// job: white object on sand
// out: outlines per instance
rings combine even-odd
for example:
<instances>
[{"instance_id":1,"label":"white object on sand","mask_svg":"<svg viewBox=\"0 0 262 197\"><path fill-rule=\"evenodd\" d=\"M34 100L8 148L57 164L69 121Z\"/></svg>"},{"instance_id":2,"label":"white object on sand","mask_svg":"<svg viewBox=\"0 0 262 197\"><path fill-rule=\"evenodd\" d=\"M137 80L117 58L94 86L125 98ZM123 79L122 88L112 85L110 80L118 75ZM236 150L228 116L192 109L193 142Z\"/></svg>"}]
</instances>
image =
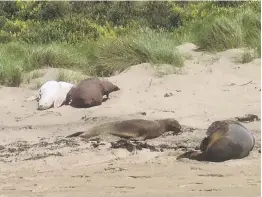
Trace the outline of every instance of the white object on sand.
<instances>
[{"instance_id":1,"label":"white object on sand","mask_svg":"<svg viewBox=\"0 0 262 197\"><path fill-rule=\"evenodd\" d=\"M57 108L63 105L64 102L66 98L66 96L69 91L74 85L74 84L66 82L61 81L59 82L52 80L54 81L48 81L45 83L40 87L38 95L29 97L29 98L25 100L37 100L38 102L38 110L43 110L48 109L52 107Z\"/></svg>"}]
</instances>

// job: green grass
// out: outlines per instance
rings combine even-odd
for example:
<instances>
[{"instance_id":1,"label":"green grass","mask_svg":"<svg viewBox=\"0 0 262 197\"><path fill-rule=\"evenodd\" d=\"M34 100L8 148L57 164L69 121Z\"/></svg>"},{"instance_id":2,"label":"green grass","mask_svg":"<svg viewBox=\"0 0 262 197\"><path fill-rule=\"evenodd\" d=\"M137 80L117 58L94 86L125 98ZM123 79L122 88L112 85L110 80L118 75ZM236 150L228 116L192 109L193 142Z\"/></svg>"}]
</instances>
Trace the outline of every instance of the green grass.
<instances>
[{"instance_id":1,"label":"green grass","mask_svg":"<svg viewBox=\"0 0 262 197\"><path fill-rule=\"evenodd\" d=\"M82 43L77 45L61 44L35 45L23 43L15 43L1 44L0 55L0 62L1 66L0 75L0 84L8 86L18 86L22 82L23 74L30 71L47 67L62 68L73 70L80 72L84 75L101 76L111 76L116 72L120 72L133 65L149 62L156 66L163 64L169 64L175 67L182 67L184 64L184 58L176 49L177 44L170 34L165 32L157 32L147 29L143 31L135 31L126 35L121 36L116 39L102 39L97 42ZM58 78L59 80L77 83L81 78L80 76L70 76L67 74L60 72ZM33 76L29 76L27 80L29 84L31 79L40 77L41 73L34 73Z\"/></svg>"},{"instance_id":2,"label":"green grass","mask_svg":"<svg viewBox=\"0 0 262 197\"><path fill-rule=\"evenodd\" d=\"M260 37L261 31L260 12L256 12L249 8L243 8L237 10L234 14L227 16L221 15L209 17L202 21L202 23L195 26L199 28L194 29L195 39L196 44L202 49L209 51L221 51L234 48L244 47L256 49L260 57L260 50L261 46Z\"/></svg>"},{"instance_id":3,"label":"green grass","mask_svg":"<svg viewBox=\"0 0 262 197\"><path fill-rule=\"evenodd\" d=\"M26 50L25 46L22 45L24 44L13 43L9 43L7 44L1 44L0 47L0 84L8 86L19 86L22 81L22 74L23 70L21 65L24 57L26 54Z\"/></svg>"},{"instance_id":4,"label":"green grass","mask_svg":"<svg viewBox=\"0 0 262 197\"><path fill-rule=\"evenodd\" d=\"M31 80L39 78L43 76L44 76L45 72L37 70L35 70L29 73L24 73L24 76L23 77L26 83L28 84L32 81Z\"/></svg>"},{"instance_id":5,"label":"green grass","mask_svg":"<svg viewBox=\"0 0 262 197\"><path fill-rule=\"evenodd\" d=\"M177 44L173 38L169 34L164 32L158 33L148 30L143 31L145 32L135 32L135 33L120 37L114 40L108 40L98 43L98 44L94 52L94 72L101 76L109 76L117 72L122 71L130 66L142 63L148 62L154 64L168 64L172 65L176 67L182 67L184 64L184 60L182 55L178 52L176 48Z\"/></svg>"},{"instance_id":6,"label":"green grass","mask_svg":"<svg viewBox=\"0 0 262 197\"><path fill-rule=\"evenodd\" d=\"M241 63L243 64L251 62L252 61L259 56L258 55L256 52L257 51L246 51L241 55L240 62Z\"/></svg>"},{"instance_id":7,"label":"green grass","mask_svg":"<svg viewBox=\"0 0 262 197\"><path fill-rule=\"evenodd\" d=\"M43 84L41 81L37 80L36 80L34 84L35 85L31 87L31 89L36 90L38 90Z\"/></svg>"},{"instance_id":8,"label":"green grass","mask_svg":"<svg viewBox=\"0 0 262 197\"><path fill-rule=\"evenodd\" d=\"M8 86L19 86L23 79L24 74L37 69L49 67L69 69L81 74L72 75L62 71L58 74L57 80L66 81L76 83L84 76L110 76L120 72L133 65L144 63L150 63L163 74L175 73L179 73L184 64L184 60L193 58L179 53L176 46L185 42L191 42L197 45L203 50L215 52L229 49L242 47L254 50L256 53L245 52L242 56L240 62L246 63L256 58L261 56L261 33L260 8L257 3L247 3L247 6L241 7L233 7L223 8L221 12L218 7L213 8L211 14L206 12L204 17L200 17L196 16L194 20L188 20L187 23L171 32L160 30L152 30L145 27L138 29L138 27L129 29L125 27L121 28L129 31L123 31L119 34L110 26L110 31L106 31L105 27L99 26L99 31L106 34L97 40L92 40L88 39L84 42L71 44L62 44L61 40L53 43L39 45L22 42L9 42L0 44L0 84ZM28 77L28 84L32 78L38 78L42 75L36 73ZM170 65L165 72L163 65ZM116 36L112 36L110 32L116 33ZM226 8L230 12L223 12ZM0 39L6 36L1 34ZM68 29L64 27L64 32ZM50 26L48 30L53 28ZM63 31L58 29L55 31Z\"/></svg>"},{"instance_id":9,"label":"green grass","mask_svg":"<svg viewBox=\"0 0 262 197\"><path fill-rule=\"evenodd\" d=\"M238 20L239 20L242 27L244 44L245 47L252 48L256 50L258 56L260 57L261 55L261 24L260 13L257 13L250 9L246 9L238 15Z\"/></svg>"},{"instance_id":10,"label":"green grass","mask_svg":"<svg viewBox=\"0 0 262 197\"><path fill-rule=\"evenodd\" d=\"M6 67L1 66L0 77L0 84L12 87L18 87L22 81L22 72L19 68L19 67L14 66Z\"/></svg>"},{"instance_id":11,"label":"green grass","mask_svg":"<svg viewBox=\"0 0 262 197\"><path fill-rule=\"evenodd\" d=\"M241 46L243 42L243 38L241 26L239 25L237 21L225 16L222 16L210 21L203 25L200 32L198 32L197 45L199 45L201 49L203 49L209 51L222 51L227 49L236 48L240 47Z\"/></svg>"},{"instance_id":12,"label":"green grass","mask_svg":"<svg viewBox=\"0 0 262 197\"><path fill-rule=\"evenodd\" d=\"M71 72L63 70L60 70L56 78L57 81L63 81L75 84L77 84L82 80L88 77L85 77L87 76L80 74L82 73Z\"/></svg>"},{"instance_id":13,"label":"green grass","mask_svg":"<svg viewBox=\"0 0 262 197\"><path fill-rule=\"evenodd\" d=\"M81 67L80 66L79 59L76 54L70 46L65 46L61 44L50 44L52 45L33 46L30 50L29 55L25 58L23 67L25 71L29 71L34 69L38 69L47 67L62 68L68 68L72 69Z\"/></svg>"}]
</instances>

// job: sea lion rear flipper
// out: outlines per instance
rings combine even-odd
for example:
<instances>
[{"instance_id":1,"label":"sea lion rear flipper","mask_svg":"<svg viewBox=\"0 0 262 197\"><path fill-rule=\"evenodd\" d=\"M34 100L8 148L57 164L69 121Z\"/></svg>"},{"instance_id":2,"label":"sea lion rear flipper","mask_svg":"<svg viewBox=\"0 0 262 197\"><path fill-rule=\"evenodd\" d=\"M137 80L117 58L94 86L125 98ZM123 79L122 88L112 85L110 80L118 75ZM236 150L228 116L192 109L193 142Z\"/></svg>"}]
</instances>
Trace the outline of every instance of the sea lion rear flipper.
<instances>
[{"instance_id":1,"label":"sea lion rear flipper","mask_svg":"<svg viewBox=\"0 0 262 197\"><path fill-rule=\"evenodd\" d=\"M84 133L85 132L78 132L74 133L70 135L66 136L66 138L76 137Z\"/></svg>"},{"instance_id":2,"label":"sea lion rear flipper","mask_svg":"<svg viewBox=\"0 0 262 197\"><path fill-rule=\"evenodd\" d=\"M208 161L208 156L207 158L206 152L202 152L193 150L194 151L188 151L179 155L176 159L179 160L183 158L187 158L192 160L203 161Z\"/></svg>"}]
</instances>

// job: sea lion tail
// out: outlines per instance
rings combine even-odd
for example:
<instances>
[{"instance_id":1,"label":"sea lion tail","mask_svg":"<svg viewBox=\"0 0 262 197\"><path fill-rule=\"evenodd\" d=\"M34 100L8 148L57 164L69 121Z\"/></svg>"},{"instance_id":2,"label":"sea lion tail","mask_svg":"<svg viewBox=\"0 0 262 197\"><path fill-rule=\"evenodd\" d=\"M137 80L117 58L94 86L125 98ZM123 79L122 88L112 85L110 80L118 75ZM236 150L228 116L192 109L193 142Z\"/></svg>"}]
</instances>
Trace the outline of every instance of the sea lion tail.
<instances>
[{"instance_id":1,"label":"sea lion tail","mask_svg":"<svg viewBox=\"0 0 262 197\"><path fill-rule=\"evenodd\" d=\"M77 132L70 135L66 136L66 138L76 137L84 133L82 130L81 132Z\"/></svg>"}]
</instances>

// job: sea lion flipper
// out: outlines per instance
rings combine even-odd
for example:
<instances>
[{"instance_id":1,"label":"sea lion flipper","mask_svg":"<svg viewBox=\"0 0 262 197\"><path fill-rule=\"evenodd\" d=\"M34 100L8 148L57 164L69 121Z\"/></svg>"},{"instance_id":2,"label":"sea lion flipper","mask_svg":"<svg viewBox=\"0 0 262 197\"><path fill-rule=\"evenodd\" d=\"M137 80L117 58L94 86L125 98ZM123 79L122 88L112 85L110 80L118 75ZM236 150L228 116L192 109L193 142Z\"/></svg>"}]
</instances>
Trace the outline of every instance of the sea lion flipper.
<instances>
[{"instance_id":1,"label":"sea lion flipper","mask_svg":"<svg viewBox=\"0 0 262 197\"><path fill-rule=\"evenodd\" d=\"M178 158L175 159L179 160L183 158L187 158L193 160L202 161L207 160L206 155L206 154L207 153L203 152L192 150L193 151L188 151L183 153L176 157Z\"/></svg>"},{"instance_id":2,"label":"sea lion flipper","mask_svg":"<svg viewBox=\"0 0 262 197\"><path fill-rule=\"evenodd\" d=\"M209 139L210 138L206 137L204 138L203 138L200 144L200 149L202 152L206 150L208 145Z\"/></svg>"},{"instance_id":3,"label":"sea lion flipper","mask_svg":"<svg viewBox=\"0 0 262 197\"><path fill-rule=\"evenodd\" d=\"M84 133L83 131L81 132L77 132L70 135L66 136L66 138L76 137Z\"/></svg>"},{"instance_id":4,"label":"sea lion flipper","mask_svg":"<svg viewBox=\"0 0 262 197\"><path fill-rule=\"evenodd\" d=\"M33 95L25 99L27 101L32 101L40 99L39 98L39 94L35 94L37 95Z\"/></svg>"},{"instance_id":5,"label":"sea lion flipper","mask_svg":"<svg viewBox=\"0 0 262 197\"><path fill-rule=\"evenodd\" d=\"M54 102L54 108L57 108L62 106L66 99L66 98L60 96L59 98L58 96Z\"/></svg>"},{"instance_id":6,"label":"sea lion flipper","mask_svg":"<svg viewBox=\"0 0 262 197\"><path fill-rule=\"evenodd\" d=\"M140 137L135 137L129 139L132 141L144 141L146 138L146 136L138 136Z\"/></svg>"}]
</instances>

